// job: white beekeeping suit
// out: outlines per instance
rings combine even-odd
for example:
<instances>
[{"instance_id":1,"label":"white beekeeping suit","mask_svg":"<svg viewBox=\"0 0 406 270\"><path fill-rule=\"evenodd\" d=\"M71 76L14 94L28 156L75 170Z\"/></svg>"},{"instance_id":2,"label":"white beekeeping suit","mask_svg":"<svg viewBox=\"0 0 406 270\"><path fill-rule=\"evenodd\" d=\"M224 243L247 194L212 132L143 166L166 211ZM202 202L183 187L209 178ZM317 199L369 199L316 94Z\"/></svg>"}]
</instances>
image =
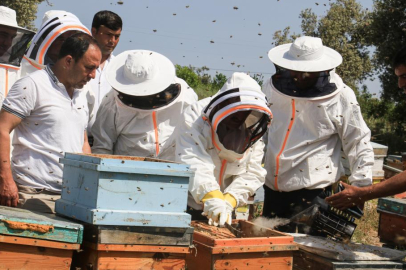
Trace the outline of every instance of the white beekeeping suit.
<instances>
[{"instance_id":1,"label":"white beekeeping suit","mask_svg":"<svg viewBox=\"0 0 406 270\"><path fill-rule=\"evenodd\" d=\"M364 186L372 184L372 168L374 160L373 150L370 143L370 131L363 119L359 106L354 93L335 72L335 68L341 64L342 58L340 54L332 49L323 45L321 39L317 38L304 36L296 39L293 43L277 46L269 51L269 57L276 67L276 72L271 79L265 82L263 89L270 102L275 121L269 130L265 163L266 170L264 215L271 217L275 215L280 217L289 218L306 208L318 197L325 197L324 189L331 189L333 185L344 173L341 163L341 148L347 156L351 167L350 184L358 186Z\"/></svg>"},{"instance_id":2,"label":"white beekeeping suit","mask_svg":"<svg viewBox=\"0 0 406 270\"><path fill-rule=\"evenodd\" d=\"M46 12L43 18L41 27L40 28L33 38L29 48L23 58L21 72L21 78L35 71L43 69L48 64L53 65L53 61L47 55L48 50L50 49L55 41L61 43L60 46L66 38L59 39L57 38L68 32L72 34L76 32L83 32L91 35L90 31L82 24L76 16L69 12L57 10L53 10Z\"/></svg>"},{"instance_id":3,"label":"white beekeeping suit","mask_svg":"<svg viewBox=\"0 0 406 270\"><path fill-rule=\"evenodd\" d=\"M16 20L16 12L8 7L0 6L0 108L1 108L3 101L12 85L19 79L20 67L21 60L25 51L27 48L30 41L35 33L24 28L19 27Z\"/></svg>"},{"instance_id":4,"label":"white beekeeping suit","mask_svg":"<svg viewBox=\"0 0 406 270\"><path fill-rule=\"evenodd\" d=\"M106 70L106 79L113 88L103 100L98 111L95 122L91 131L94 137L94 143L92 149L93 153L151 157L175 161L175 139L173 135L174 130L181 120L181 115L188 106L197 100L197 94L181 79L176 77L174 64L167 58L156 52L141 50L125 51L113 59Z\"/></svg>"},{"instance_id":5,"label":"white beekeeping suit","mask_svg":"<svg viewBox=\"0 0 406 270\"><path fill-rule=\"evenodd\" d=\"M189 195L188 206L198 210L203 209L203 214L208 216L210 224L220 225L230 221L231 211L237 206L246 205L248 197L253 195L258 188L263 185L266 173L261 164L264 153L262 137L271 123L272 115L265 97L256 81L246 74L240 73L234 73L223 87L215 96L201 100L189 107L184 114L184 118L176 130L177 141L176 146L176 155L177 161L190 165L191 169L195 170L195 176L189 185Z\"/></svg>"}]
</instances>

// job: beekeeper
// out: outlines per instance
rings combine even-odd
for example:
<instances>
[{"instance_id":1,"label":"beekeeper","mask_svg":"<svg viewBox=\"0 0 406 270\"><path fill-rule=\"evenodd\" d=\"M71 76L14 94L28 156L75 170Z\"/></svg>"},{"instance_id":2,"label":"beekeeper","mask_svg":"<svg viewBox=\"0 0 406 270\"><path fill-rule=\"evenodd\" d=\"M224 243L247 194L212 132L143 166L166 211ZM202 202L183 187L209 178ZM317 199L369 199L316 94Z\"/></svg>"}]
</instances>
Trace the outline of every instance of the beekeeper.
<instances>
[{"instance_id":1,"label":"beekeeper","mask_svg":"<svg viewBox=\"0 0 406 270\"><path fill-rule=\"evenodd\" d=\"M150 157L171 160L175 160L175 142L173 134L174 128L181 122L181 115L188 106L197 100L197 94L181 79L176 77L174 64L167 58L159 53L145 50L130 50L122 53L111 60L106 71L106 79L114 90L109 92L100 105L92 131L94 142L92 149L93 153Z\"/></svg>"},{"instance_id":2,"label":"beekeeper","mask_svg":"<svg viewBox=\"0 0 406 270\"><path fill-rule=\"evenodd\" d=\"M21 74L21 78L35 71L43 69L48 65L52 66L57 60L59 52L64 41L70 36L78 32L81 32L91 34L89 30L82 24L76 16L68 12L60 10L52 10L45 13L42 22L42 24L39 30L35 35L22 61Z\"/></svg>"},{"instance_id":3,"label":"beekeeper","mask_svg":"<svg viewBox=\"0 0 406 270\"><path fill-rule=\"evenodd\" d=\"M363 119L356 97L352 89L345 85L342 80L335 72L335 68L341 64L342 58L338 52L323 45L320 38L304 36L296 39L293 43L277 46L269 51L268 56L275 66L276 72L271 78L264 83L263 90L272 104L271 108L274 115L274 122L269 131L265 163L267 174L265 184L264 216L288 218L312 204L313 199L318 196L324 197L323 189L331 187L344 173L343 167L341 163L341 148L350 164L351 174L348 179L351 184L357 186L367 186L372 184L372 168L374 160L373 150L370 143L370 131Z\"/></svg>"},{"instance_id":4,"label":"beekeeper","mask_svg":"<svg viewBox=\"0 0 406 270\"><path fill-rule=\"evenodd\" d=\"M19 77L19 73L21 60L28 45L35 33L24 28L18 26L16 18L16 13L14 10L4 6L0 6L0 108L10 88Z\"/></svg>"},{"instance_id":5,"label":"beekeeper","mask_svg":"<svg viewBox=\"0 0 406 270\"><path fill-rule=\"evenodd\" d=\"M177 161L188 164L195 172L195 176L189 184L188 212L192 215L192 220L201 219L202 214L208 218L210 225L223 225L231 222L233 208L246 205L248 197L253 195L258 188L263 185L266 173L261 164L264 153L264 145L262 137L270 125L272 117L266 98L257 82L249 76L243 73L234 73L215 96L201 100L188 108L185 112L182 120L176 130L176 155Z\"/></svg>"}]
</instances>

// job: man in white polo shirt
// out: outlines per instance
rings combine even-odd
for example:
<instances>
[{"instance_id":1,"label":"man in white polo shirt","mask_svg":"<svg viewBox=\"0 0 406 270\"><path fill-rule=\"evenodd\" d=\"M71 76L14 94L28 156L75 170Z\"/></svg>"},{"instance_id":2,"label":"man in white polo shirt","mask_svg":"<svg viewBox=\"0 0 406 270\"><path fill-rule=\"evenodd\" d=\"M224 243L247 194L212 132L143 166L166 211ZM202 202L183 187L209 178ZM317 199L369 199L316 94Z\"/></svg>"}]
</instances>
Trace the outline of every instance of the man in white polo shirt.
<instances>
[{"instance_id":1,"label":"man in white polo shirt","mask_svg":"<svg viewBox=\"0 0 406 270\"><path fill-rule=\"evenodd\" d=\"M34 72L16 82L4 102L0 115L0 204L7 206L18 206L27 209L50 213L54 212L54 201L59 198L61 190L62 174L62 165L58 162L65 152L90 152L86 131L89 112L85 92L80 90L91 79L95 77L95 70L100 65L101 53L96 40L87 34L81 33L69 37L62 46L56 63L51 67L47 66L44 70ZM12 158L10 163L10 135L11 130L15 130L15 140Z\"/></svg>"},{"instance_id":2,"label":"man in white polo shirt","mask_svg":"<svg viewBox=\"0 0 406 270\"><path fill-rule=\"evenodd\" d=\"M91 133L91 130L96 118L97 111L103 99L112 88L106 79L106 70L111 61L114 57L113 52L119 41L123 25L122 20L116 13L106 10L97 12L94 16L91 29L92 35L97 41L102 52L102 57L100 65L96 72L95 79L91 80L90 83L95 99L92 116L89 123L88 128L89 142L92 147L93 144L93 137Z\"/></svg>"}]
</instances>

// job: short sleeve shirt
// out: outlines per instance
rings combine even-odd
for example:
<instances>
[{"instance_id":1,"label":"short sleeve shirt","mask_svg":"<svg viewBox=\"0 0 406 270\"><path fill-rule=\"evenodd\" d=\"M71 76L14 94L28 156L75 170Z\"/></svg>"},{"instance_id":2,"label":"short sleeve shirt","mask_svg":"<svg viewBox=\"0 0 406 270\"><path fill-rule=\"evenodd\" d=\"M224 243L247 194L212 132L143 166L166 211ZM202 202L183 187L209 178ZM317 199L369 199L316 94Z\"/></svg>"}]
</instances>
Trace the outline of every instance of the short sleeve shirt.
<instances>
[{"instance_id":1,"label":"short sleeve shirt","mask_svg":"<svg viewBox=\"0 0 406 270\"><path fill-rule=\"evenodd\" d=\"M22 119L22 121L14 130L12 159L11 163L14 180L20 184L35 188L44 189L54 192L60 192L63 166L59 162L59 158L63 157L65 152L81 153L84 141L84 132L87 127L89 113L85 91L76 88L71 99L63 84L62 85L48 67L43 70L37 71L17 81L13 86L3 104L2 109Z\"/></svg>"}]
</instances>

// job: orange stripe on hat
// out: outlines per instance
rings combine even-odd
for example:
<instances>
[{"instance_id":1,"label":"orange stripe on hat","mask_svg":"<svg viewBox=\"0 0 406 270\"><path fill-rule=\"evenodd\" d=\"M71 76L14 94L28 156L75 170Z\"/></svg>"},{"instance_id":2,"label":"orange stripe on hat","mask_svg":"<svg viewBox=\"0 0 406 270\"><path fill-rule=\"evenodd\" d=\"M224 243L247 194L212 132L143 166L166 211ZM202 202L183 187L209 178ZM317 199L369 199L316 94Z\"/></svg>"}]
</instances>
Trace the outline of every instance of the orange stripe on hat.
<instances>
[{"instance_id":1,"label":"orange stripe on hat","mask_svg":"<svg viewBox=\"0 0 406 270\"><path fill-rule=\"evenodd\" d=\"M235 107L234 107L227 110L220 115L218 116L213 125L213 128L216 129L218 122L226 115L230 114L235 111L242 109L253 109L261 111L268 113L271 117L271 118L273 117L272 112L268 109L260 106L252 105L240 105Z\"/></svg>"},{"instance_id":2,"label":"orange stripe on hat","mask_svg":"<svg viewBox=\"0 0 406 270\"><path fill-rule=\"evenodd\" d=\"M69 25L60 29L55 33L51 36L51 37L46 43L41 50L39 55L39 59L38 63L41 64L42 64L44 55L47 50L56 37L60 35L60 33L66 30L67 29L75 30L76 29L80 29L84 31L90 35L91 34L88 29L85 28L85 27L78 25Z\"/></svg>"}]
</instances>

